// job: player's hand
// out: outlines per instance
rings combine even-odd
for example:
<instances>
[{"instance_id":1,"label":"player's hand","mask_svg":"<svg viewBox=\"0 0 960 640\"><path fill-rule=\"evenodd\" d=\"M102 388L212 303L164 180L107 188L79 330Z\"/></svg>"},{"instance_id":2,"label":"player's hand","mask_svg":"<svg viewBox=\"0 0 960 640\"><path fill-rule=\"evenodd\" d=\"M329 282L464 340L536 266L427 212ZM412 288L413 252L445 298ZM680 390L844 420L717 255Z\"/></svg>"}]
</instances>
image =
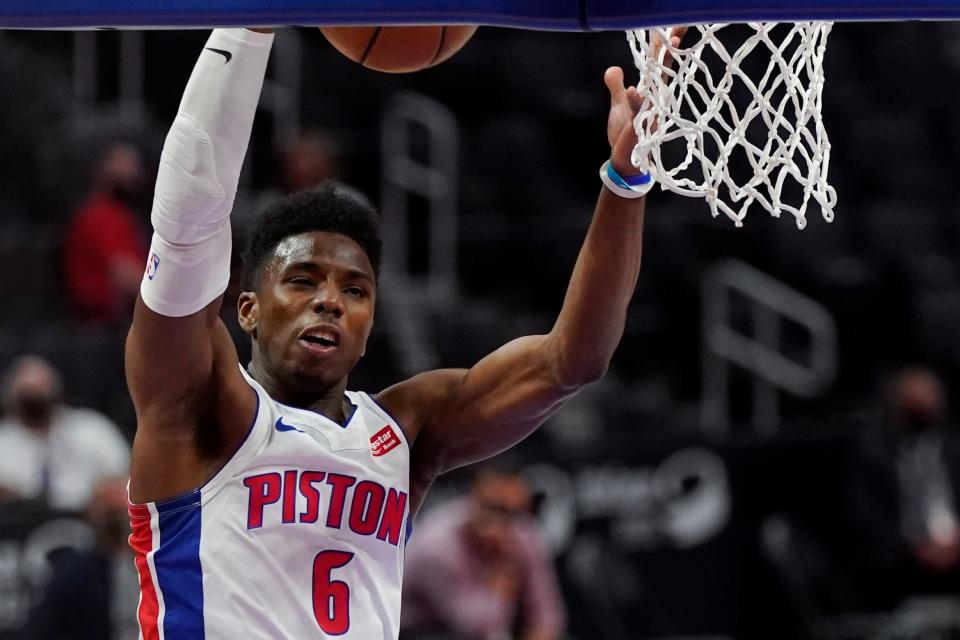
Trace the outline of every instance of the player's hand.
<instances>
[{"instance_id":1,"label":"player's hand","mask_svg":"<svg viewBox=\"0 0 960 640\"><path fill-rule=\"evenodd\" d=\"M673 27L666 29L670 42L671 47L677 48L687 32L689 28L687 25L680 27ZM659 58L660 52L663 48L664 42L658 30L652 30L653 44L651 53L653 58ZM663 66L670 69L674 61L669 49L664 54Z\"/></svg>"},{"instance_id":2,"label":"player's hand","mask_svg":"<svg viewBox=\"0 0 960 640\"><path fill-rule=\"evenodd\" d=\"M622 176L638 175L638 171L632 164L631 157L633 149L637 143L637 138L633 123L637 115L643 107L643 101L634 86L624 87L624 71L619 67L609 67L604 74L604 81L610 93L611 103L607 126L608 141L611 147L611 165ZM689 27L675 27L669 31L671 46L678 47ZM653 54L658 56L663 44L659 36L655 36ZM668 50L664 58L664 66L669 66L674 62Z\"/></svg>"},{"instance_id":3,"label":"player's hand","mask_svg":"<svg viewBox=\"0 0 960 640\"><path fill-rule=\"evenodd\" d=\"M638 140L633 123L642 106L642 101L635 86L625 87L623 69L615 66L607 69L604 75L604 81L610 93L611 103L607 126L607 134L611 149L611 163L615 171L623 176L638 175L638 170L632 166L631 154Z\"/></svg>"}]
</instances>

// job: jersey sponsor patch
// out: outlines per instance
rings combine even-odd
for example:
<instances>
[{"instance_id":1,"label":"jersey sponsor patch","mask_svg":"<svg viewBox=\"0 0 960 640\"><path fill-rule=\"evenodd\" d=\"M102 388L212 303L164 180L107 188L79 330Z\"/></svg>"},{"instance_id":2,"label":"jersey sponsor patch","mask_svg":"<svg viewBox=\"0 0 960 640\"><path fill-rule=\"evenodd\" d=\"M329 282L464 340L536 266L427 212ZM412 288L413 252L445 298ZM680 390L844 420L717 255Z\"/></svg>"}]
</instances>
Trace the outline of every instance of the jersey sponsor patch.
<instances>
[{"instance_id":1,"label":"jersey sponsor patch","mask_svg":"<svg viewBox=\"0 0 960 640\"><path fill-rule=\"evenodd\" d=\"M150 253L146 267L146 275L149 280L153 280L155 276L160 263L160 258L153 252Z\"/></svg>"},{"instance_id":2,"label":"jersey sponsor patch","mask_svg":"<svg viewBox=\"0 0 960 640\"><path fill-rule=\"evenodd\" d=\"M387 425L370 438L372 454L376 457L384 455L400 444L400 440L389 424Z\"/></svg>"}]
</instances>

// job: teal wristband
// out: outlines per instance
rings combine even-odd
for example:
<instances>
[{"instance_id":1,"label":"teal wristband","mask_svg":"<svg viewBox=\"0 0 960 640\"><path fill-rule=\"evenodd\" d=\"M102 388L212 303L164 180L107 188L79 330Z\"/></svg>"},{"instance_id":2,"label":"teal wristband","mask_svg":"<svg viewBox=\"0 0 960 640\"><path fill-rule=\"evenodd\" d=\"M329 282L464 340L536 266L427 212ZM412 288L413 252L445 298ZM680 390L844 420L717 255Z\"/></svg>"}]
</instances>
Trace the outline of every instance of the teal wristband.
<instances>
[{"instance_id":1,"label":"teal wristband","mask_svg":"<svg viewBox=\"0 0 960 640\"><path fill-rule=\"evenodd\" d=\"M651 175L647 174L642 174L625 178L618 173L612 166L609 160L601 166L600 173L600 177L605 186L618 196L626 198L638 198L647 194L654 184Z\"/></svg>"},{"instance_id":2,"label":"teal wristband","mask_svg":"<svg viewBox=\"0 0 960 640\"><path fill-rule=\"evenodd\" d=\"M630 188L643 186L651 182L652 179L650 175L642 173L638 175L624 178L614 168L611 161L610 163L608 160L607 169L608 174L614 182L626 188Z\"/></svg>"}]
</instances>

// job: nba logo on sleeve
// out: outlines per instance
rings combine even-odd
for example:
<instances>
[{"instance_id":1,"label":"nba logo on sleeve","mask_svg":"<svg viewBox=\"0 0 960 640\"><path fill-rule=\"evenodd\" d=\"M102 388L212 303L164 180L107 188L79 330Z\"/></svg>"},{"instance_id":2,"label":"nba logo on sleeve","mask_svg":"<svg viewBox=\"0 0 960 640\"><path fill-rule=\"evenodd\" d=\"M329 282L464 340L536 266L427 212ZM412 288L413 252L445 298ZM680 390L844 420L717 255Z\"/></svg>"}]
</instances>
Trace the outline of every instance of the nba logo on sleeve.
<instances>
[{"instance_id":1,"label":"nba logo on sleeve","mask_svg":"<svg viewBox=\"0 0 960 640\"><path fill-rule=\"evenodd\" d=\"M392 430L391 425L387 425L370 438L372 454L376 457L384 455L401 443L396 433Z\"/></svg>"},{"instance_id":2,"label":"nba logo on sleeve","mask_svg":"<svg viewBox=\"0 0 960 640\"><path fill-rule=\"evenodd\" d=\"M160 258L153 251L149 256L146 268L146 275L149 280L153 280L155 276L160 263Z\"/></svg>"}]
</instances>

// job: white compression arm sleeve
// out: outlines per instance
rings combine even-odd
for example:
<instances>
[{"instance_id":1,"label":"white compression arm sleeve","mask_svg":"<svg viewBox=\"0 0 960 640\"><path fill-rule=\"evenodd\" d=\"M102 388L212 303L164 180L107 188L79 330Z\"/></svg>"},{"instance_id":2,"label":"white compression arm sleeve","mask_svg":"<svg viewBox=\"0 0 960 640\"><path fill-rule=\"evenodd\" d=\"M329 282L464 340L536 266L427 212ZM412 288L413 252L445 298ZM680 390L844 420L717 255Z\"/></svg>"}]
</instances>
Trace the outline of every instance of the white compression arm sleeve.
<instances>
[{"instance_id":1,"label":"white compression arm sleeve","mask_svg":"<svg viewBox=\"0 0 960 640\"><path fill-rule=\"evenodd\" d=\"M200 55L186 88L176 117L166 139L161 157L151 216L154 232L147 268L141 286L141 297L148 307L162 315L179 317L198 312L224 292L229 280L229 269L232 246L229 219L274 36L241 29L218 29L212 33Z\"/></svg>"}]
</instances>

